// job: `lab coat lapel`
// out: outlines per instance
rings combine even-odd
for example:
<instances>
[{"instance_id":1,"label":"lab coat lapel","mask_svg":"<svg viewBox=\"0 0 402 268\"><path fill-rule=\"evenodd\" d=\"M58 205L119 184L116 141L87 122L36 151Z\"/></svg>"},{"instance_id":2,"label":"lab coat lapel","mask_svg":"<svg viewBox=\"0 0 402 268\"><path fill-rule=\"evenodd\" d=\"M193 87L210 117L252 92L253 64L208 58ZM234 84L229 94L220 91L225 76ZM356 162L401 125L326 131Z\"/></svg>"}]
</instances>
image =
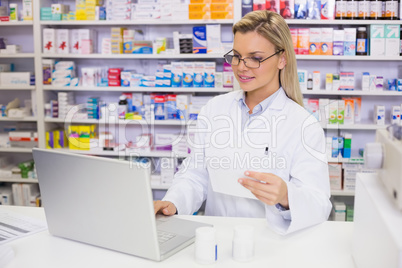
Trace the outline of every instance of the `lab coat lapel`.
<instances>
[{"instance_id":1,"label":"lab coat lapel","mask_svg":"<svg viewBox=\"0 0 402 268\"><path fill-rule=\"evenodd\" d=\"M249 125L248 128L269 128L270 124L272 124L273 118L281 115L286 102L288 98L282 88L280 88L278 94L269 107L260 115L254 118L253 119Z\"/></svg>"},{"instance_id":2,"label":"lab coat lapel","mask_svg":"<svg viewBox=\"0 0 402 268\"><path fill-rule=\"evenodd\" d=\"M243 90L239 90L235 96L235 97L232 103L228 112L229 112L230 119L233 121L234 129L235 129L237 133L241 133L241 119L242 121L241 114L241 110L239 106L239 101L243 94Z\"/></svg>"}]
</instances>

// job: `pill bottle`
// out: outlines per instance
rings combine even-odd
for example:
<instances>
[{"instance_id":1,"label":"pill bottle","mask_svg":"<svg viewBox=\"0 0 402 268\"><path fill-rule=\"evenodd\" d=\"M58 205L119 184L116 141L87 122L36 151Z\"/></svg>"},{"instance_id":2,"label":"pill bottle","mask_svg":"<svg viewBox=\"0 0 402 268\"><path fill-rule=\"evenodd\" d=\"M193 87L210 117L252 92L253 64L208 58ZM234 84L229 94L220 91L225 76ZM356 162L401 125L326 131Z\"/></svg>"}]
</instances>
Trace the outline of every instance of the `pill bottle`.
<instances>
[{"instance_id":1,"label":"pill bottle","mask_svg":"<svg viewBox=\"0 0 402 268\"><path fill-rule=\"evenodd\" d=\"M357 44L356 49L356 55L367 55L367 36L366 27L358 27L357 31L356 40Z\"/></svg>"},{"instance_id":2,"label":"pill bottle","mask_svg":"<svg viewBox=\"0 0 402 268\"><path fill-rule=\"evenodd\" d=\"M247 225L239 225L235 226L232 246L232 256L235 261L242 262L247 262L252 260L254 256L254 227Z\"/></svg>"},{"instance_id":3,"label":"pill bottle","mask_svg":"<svg viewBox=\"0 0 402 268\"><path fill-rule=\"evenodd\" d=\"M200 264L214 264L217 260L217 251L216 232L215 228L211 227L200 227L196 229L195 248L195 261Z\"/></svg>"}]
</instances>

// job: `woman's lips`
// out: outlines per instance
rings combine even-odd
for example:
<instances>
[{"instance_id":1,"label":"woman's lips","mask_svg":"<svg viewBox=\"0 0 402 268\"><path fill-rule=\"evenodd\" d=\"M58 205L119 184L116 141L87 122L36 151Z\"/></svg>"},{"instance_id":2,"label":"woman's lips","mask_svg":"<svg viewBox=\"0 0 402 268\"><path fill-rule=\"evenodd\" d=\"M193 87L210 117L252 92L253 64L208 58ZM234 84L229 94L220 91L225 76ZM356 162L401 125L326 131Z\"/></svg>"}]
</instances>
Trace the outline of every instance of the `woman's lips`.
<instances>
[{"instance_id":1,"label":"woman's lips","mask_svg":"<svg viewBox=\"0 0 402 268\"><path fill-rule=\"evenodd\" d=\"M239 75L238 73L238 77L241 82L249 82L253 80L255 78L253 77L252 77L244 75Z\"/></svg>"}]
</instances>

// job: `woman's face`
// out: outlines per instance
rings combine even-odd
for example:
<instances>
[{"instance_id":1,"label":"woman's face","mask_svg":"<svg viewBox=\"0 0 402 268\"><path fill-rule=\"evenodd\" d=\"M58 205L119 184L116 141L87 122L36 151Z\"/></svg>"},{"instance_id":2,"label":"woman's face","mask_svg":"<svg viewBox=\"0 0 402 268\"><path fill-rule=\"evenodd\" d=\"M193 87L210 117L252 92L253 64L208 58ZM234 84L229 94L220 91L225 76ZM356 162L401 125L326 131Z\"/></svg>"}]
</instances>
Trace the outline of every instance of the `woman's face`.
<instances>
[{"instance_id":1,"label":"woman's face","mask_svg":"<svg viewBox=\"0 0 402 268\"><path fill-rule=\"evenodd\" d=\"M240 61L239 65L232 67L235 76L239 83L242 90L246 92L265 93L271 94L279 88L279 69L283 69L286 63L281 53L280 53L260 63L260 67L256 69L252 69L245 66L243 61ZM237 32L234 37L233 53L241 58L251 57L262 60L272 55L277 52L273 44L256 32L251 32L243 33Z\"/></svg>"}]
</instances>

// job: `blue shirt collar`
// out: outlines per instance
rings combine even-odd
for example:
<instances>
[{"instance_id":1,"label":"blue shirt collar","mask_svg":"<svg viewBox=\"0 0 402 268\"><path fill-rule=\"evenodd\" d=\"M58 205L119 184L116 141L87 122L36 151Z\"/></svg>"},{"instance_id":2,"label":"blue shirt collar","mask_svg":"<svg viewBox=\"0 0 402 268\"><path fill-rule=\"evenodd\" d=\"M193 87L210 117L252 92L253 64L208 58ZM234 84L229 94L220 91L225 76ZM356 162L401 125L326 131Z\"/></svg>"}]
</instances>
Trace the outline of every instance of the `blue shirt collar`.
<instances>
[{"instance_id":1,"label":"blue shirt collar","mask_svg":"<svg viewBox=\"0 0 402 268\"><path fill-rule=\"evenodd\" d=\"M256 106L254 107L253 114L261 112L265 112L267 108L269 108L272 103L281 90L281 88L265 99ZM242 92L242 94L239 99L238 102L239 103L239 107L247 111L247 112L250 110L246 103L245 104L246 93L244 92Z\"/></svg>"}]
</instances>

